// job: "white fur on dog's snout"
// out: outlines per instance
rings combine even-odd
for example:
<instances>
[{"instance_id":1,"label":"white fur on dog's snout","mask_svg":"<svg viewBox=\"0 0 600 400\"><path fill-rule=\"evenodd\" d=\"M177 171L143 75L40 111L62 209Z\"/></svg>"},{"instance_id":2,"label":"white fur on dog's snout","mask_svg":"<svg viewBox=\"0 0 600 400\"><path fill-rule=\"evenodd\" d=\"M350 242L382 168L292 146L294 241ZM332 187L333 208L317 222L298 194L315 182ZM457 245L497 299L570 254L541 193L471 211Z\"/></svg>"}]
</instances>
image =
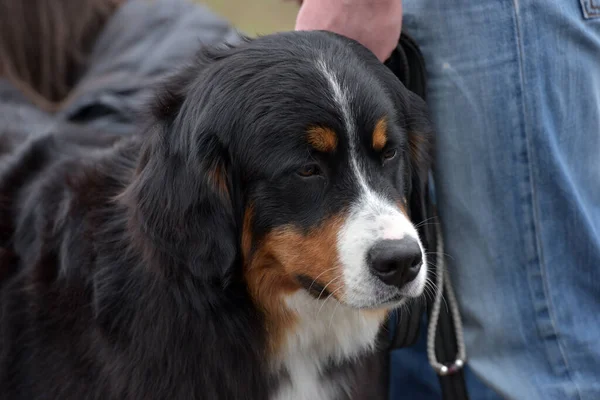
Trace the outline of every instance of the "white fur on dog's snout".
<instances>
[{"instance_id":1,"label":"white fur on dog's snout","mask_svg":"<svg viewBox=\"0 0 600 400\"><path fill-rule=\"evenodd\" d=\"M379 197L367 187L363 187L364 192L350 212L348 217L338 236L338 250L342 267L345 288L343 300L350 305L357 307L374 307L388 303L391 299L400 295L404 297L417 297L421 295L424 289L427 271L427 264L426 257L416 229L406 216L393 204ZM422 266L416 278L400 289L386 284L371 273L367 259L368 251L380 240L417 240L422 253Z\"/></svg>"},{"instance_id":2,"label":"white fur on dog's snout","mask_svg":"<svg viewBox=\"0 0 600 400\"><path fill-rule=\"evenodd\" d=\"M398 301L398 296L407 297L419 297L424 290L427 273L427 262L425 253L417 231L406 215L402 213L398 206L389 200L384 198L371 188L359 164L359 136L354 121L351 103L353 91L348 89L338 78L323 59L319 59L316 65L326 79L331 89L331 99L337 106L343 119L349 138L350 167L360 191L358 199L351 209L347 219L338 236L337 247L342 269L344 292L341 298L348 305L359 308L384 306L391 307L400 305L403 301ZM375 243L381 240L404 240L416 240L421 250L423 264L417 277L400 289L386 284L371 273L367 260L367 253Z\"/></svg>"}]
</instances>

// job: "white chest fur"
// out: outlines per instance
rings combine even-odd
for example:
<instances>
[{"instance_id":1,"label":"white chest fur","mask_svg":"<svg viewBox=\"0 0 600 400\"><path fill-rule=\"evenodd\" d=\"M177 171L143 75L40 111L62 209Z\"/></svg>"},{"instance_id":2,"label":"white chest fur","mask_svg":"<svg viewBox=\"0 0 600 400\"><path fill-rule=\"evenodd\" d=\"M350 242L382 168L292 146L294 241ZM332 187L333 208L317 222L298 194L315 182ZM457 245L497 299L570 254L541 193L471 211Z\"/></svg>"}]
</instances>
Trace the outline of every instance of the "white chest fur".
<instances>
[{"instance_id":1,"label":"white chest fur","mask_svg":"<svg viewBox=\"0 0 600 400\"><path fill-rule=\"evenodd\" d=\"M329 400L337 398L342 390L348 390L344 382L332 382L323 378L324 368L332 362L348 361L374 347L376 337L384 317L383 313L356 310L348 307L333 299L325 300L316 300L304 291L299 291L286 299L287 307L297 315L297 324L293 330L288 333L281 356L275 361L274 369L286 369L291 380L281 385L273 397L274 400Z\"/></svg>"}]
</instances>

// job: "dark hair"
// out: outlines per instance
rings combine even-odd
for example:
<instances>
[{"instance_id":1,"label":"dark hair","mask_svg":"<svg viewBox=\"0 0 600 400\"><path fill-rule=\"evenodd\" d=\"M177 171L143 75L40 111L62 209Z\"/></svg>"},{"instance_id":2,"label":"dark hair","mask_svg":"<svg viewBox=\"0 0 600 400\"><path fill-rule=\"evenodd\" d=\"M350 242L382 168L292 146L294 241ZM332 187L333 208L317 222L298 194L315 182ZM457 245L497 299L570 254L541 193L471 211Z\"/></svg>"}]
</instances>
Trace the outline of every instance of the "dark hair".
<instances>
[{"instance_id":1,"label":"dark hair","mask_svg":"<svg viewBox=\"0 0 600 400\"><path fill-rule=\"evenodd\" d=\"M124 0L0 0L0 77L7 78L36 105L47 111L55 111L67 96L80 76L96 38L108 19Z\"/></svg>"}]
</instances>

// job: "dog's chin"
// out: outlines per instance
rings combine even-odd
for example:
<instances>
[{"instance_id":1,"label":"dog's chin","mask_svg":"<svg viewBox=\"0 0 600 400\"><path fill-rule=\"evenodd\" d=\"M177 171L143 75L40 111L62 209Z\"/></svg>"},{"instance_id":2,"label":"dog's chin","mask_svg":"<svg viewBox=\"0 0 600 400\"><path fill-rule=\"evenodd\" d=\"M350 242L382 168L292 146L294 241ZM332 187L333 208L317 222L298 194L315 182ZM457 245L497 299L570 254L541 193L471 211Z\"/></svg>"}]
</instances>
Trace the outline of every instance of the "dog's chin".
<instances>
[{"instance_id":1,"label":"dog's chin","mask_svg":"<svg viewBox=\"0 0 600 400\"><path fill-rule=\"evenodd\" d=\"M408 297L396 290L392 291L389 293L379 293L378 295L368 296L360 295L360 300L352 297L340 299L319 284L315 283L309 284L307 283L302 285L302 290L317 301L334 301L353 309L363 310L392 310L400 307L408 301Z\"/></svg>"},{"instance_id":2,"label":"dog's chin","mask_svg":"<svg viewBox=\"0 0 600 400\"><path fill-rule=\"evenodd\" d=\"M297 281L305 292L314 299L320 301L335 301L350 308L359 310L363 309L368 310L392 310L402 306L412 298L417 298L421 296L423 292L423 288L417 283L409 284L408 287L400 288L393 287L376 280L371 280L356 287L345 287L343 291L336 290L332 292L327 287L312 279L305 276L300 275L295 277Z\"/></svg>"},{"instance_id":3,"label":"dog's chin","mask_svg":"<svg viewBox=\"0 0 600 400\"><path fill-rule=\"evenodd\" d=\"M330 302L332 301L338 303L351 309L360 310L382 310L391 311L404 305L410 298L399 294L398 294L382 299L384 300L374 298L370 301L359 303L346 301L330 295L324 296L316 291L314 290L301 289L303 290L314 299L321 302Z\"/></svg>"},{"instance_id":4,"label":"dog's chin","mask_svg":"<svg viewBox=\"0 0 600 400\"><path fill-rule=\"evenodd\" d=\"M366 299L360 302L351 302L341 301L348 306L356 309L369 310L388 310L390 311L400 307L408 301L408 298L399 293L396 293L391 295L385 296L375 296L371 299Z\"/></svg>"},{"instance_id":5,"label":"dog's chin","mask_svg":"<svg viewBox=\"0 0 600 400\"><path fill-rule=\"evenodd\" d=\"M393 310L400 307L408 301L408 298L400 294L396 294L391 297L382 301L380 301L375 304L371 306L363 307L370 309L380 309Z\"/></svg>"},{"instance_id":6,"label":"dog's chin","mask_svg":"<svg viewBox=\"0 0 600 400\"><path fill-rule=\"evenodd\" d=\"M418 299L423 295L424 291L422 287L412 287L412 286L400 288L393 287L377 282L370 287L371 290L347 290L340 301L350 307L358 309L380 309L393 310L402 306L412 299Z\"/></svg>"}]
</instances>

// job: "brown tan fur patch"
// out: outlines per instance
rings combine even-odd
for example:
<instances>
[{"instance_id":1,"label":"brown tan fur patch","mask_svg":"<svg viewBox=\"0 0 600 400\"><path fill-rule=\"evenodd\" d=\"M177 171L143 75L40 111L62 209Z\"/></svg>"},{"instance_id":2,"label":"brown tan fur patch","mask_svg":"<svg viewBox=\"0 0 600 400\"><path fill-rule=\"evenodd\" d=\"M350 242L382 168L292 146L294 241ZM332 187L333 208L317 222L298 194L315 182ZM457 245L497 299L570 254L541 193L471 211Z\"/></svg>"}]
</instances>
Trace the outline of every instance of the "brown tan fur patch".
<instances>
[{"instance_id":1,"label":"brown tan fur patch","mask_svg":"<svg viewBox=\"0 0 600 400\"><path fill-rule=\"evenodd\" d=\"M227 183L227 178L225 174L225 171L221 165L217 164L209 173L211 184L213 184L216 190L225 197L229 197L229 193Z\"/></svg>"},{"instance_id":2,"label":"brown tan fur patch","mask_svg":"<svg viewBox=\"0 0 600 400\"><path fill-rule=\"evenodd\" d=\"M374 150L379 151L383 150L387 142L387 122L386 118L381 118L376 124L372 136L372 146Z\"/></svg>"},{"instance_id":3,"label":"brown tan fur patch","mask_svg":"<svg viewBox=\"0 0 600 400\"><path fill-rule=\"evenodd\" d=\"M429 135L423 134L419 132L412 131L408 133L410 157L414 165L426 165L430 163L429 156L431 143L429 143Z\"/></svg>"},{"instance_id":4,"label":"brown tan fur patch","mask_svg":"<svg viewBox=\"0 0 600 400\"><path fill-rule=\"evenodd\" d=\"M296 315L283 304L284 297L302 289L294 277L301 274L316 280L328 289L334 297L341 294L342 283L340 266L336 249L337 234L343 222L343 218L335 217L328 219L318 228L307 234L303 234L299 229L289 226L277 229L270 233L257 244L252 254L250 254L251 240L250 224L252 216L248 215L244 221L242 244L245 260L245 275L249 290L256 304L263 309L266 319L271 351L277 352L285 338L286 333L293 329L296 322Z\"/></svg>"},{"instance_id":5,"label":"brown tan fur patch","mask_svg":"<svg viewBox=\"0 0 600 400\"><path fill-rule=\"evenodd\" d=\"M407 209L408 205L408 202L406 197L403 197L402 200L398 200L396 203L403 214L408 217L408 213Z\"/></svg>"},{"instance_id":6,"label":"brown tan fur patch","mask_svg":"<svg viewBox=\"0 0 600 400\"><path fill-rule=\"evenodd\" d=\"M244 213L243 226L241 244L242 253L245 264L250 259L250 255L252 248L252 244L253 240L251 226L254 212L252 204L246 208Z\"/></svg>"},{"instance_id":7,"label":"brown tan fur patch","mask_svg":"<svg viewBox=\"0 0 600 400\"><path fill-rule=\"evenodd\" d=\"M332 129L323 127L313 127L308 130L307 134L307 138L310 145L318 151L328 153L334 152L337 146L338 140L337 134Z\"/></svg>"}]
</instances>

